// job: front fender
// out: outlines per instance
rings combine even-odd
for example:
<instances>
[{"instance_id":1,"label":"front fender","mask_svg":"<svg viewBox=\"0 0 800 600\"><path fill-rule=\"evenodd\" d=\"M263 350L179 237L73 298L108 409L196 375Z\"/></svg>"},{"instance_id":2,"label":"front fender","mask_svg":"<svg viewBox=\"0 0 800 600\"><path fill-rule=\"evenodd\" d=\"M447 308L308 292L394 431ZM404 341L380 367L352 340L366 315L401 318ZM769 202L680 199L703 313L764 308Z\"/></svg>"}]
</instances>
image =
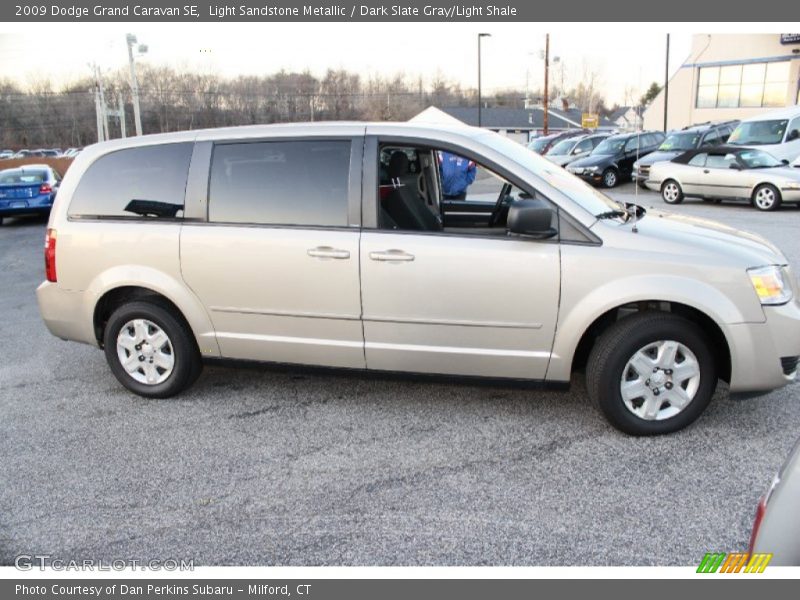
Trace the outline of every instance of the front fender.
<instances>
[{"instance_id":1,"label":"front fender","mask_svg":"<svg viewBox=\"0 0 800 600\"><path fill-rule=\"evenodd\" d=\"M570 280L565 276L565 285L551 359L547 375L548 380L565 381L570 379L572 363L577 346L583 335L596 320L609 311L622 306L643 301L659 301L682 304L700 311L716 323L727 340L730 340L730 325L747 322L764 322L763 310L755 314L736 304L730 296L713 285L697 279L672 275L659 275L632 276L613 279L590 289L567 291L570 287Z\"/></svg>"}]
</instances>

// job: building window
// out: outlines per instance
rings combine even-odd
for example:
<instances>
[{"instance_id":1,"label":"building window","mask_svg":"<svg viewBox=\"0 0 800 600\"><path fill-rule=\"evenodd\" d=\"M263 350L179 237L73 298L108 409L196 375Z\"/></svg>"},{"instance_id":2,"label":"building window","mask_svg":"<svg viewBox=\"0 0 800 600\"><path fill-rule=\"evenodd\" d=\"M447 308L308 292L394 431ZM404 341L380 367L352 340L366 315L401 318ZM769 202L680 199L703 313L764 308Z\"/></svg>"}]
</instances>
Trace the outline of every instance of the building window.
<instances>
[{"instance_id":1,"label":"building window","mask_svg":"<svg viewBox=\"0 0 800 600\"><path fill-rule=\"evenodd\" d=\"M786 106L786 92L789 80L790 61L731 65L699 68L699 79L696 104L696 108L778 107Z\"/></svg>"}]
</instances>

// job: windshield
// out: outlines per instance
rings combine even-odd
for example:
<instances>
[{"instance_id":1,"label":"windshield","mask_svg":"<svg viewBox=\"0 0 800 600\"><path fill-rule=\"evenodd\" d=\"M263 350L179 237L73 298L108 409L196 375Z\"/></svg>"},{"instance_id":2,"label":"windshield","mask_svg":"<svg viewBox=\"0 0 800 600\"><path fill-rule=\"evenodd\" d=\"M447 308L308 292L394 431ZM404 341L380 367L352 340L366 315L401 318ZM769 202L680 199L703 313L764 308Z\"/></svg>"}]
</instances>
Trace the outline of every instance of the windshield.
<instances>
[{"instance_id":1,"label":"windshield","mask_svg":"<svg viewBox=\"0 0 800 600\"><path fill-rule=\"evenodd\" d=\"M546 137L542 137L534 140L528 145L528 149L535 151L533 152L541 153L544 148L550 143L550 139Z\"/></svg>"},{"instance_id":2,"label":"windshield","mask_svg":"<svg viewBox=\"0 0 800 600\"><path fill-rule=\"evenodd\" d=\"M546 154L549 155L567 155L572 149L577 142L573 139L568 139L560 142L551 148Z\"/></svg>"},{"instance_id":3,"label":"windshield","mask_svg":"<svg viewBox=\"0 0 800 600\"><path fill-rule=\"evenodd\" d=\"M733 132L728 140L728 144L741 145L777 144L781 143L788 123L788 119L781 119L779 120L773 120L742 122Z\"/></svg>"},{"instance_id":4,"label":"windshield","mask_svg":"<svg viewBox=\"0 0 800 600\"><path fill-rule=\"evenodd\" d=\"M659 146L658 150L663 151L684 151L696 148L700 140L701 134L685 132L683 133L675 133L668 135L664 142Z\"/></svg>"},{"instance_id":5,"label":"windshield","mask_svg":"<svg viewBox=\"0 0 800 600\"><path fill-rule=\"evenodd\" d=\"M614 139L608 138L600 143L591 154L606 155L615 154L623 149L626 139Z\"/></svg>"},{"instance_id":6,"label":"windshield","mask_svg":"<svg viewBox=\"0 0 800 600\"><path fill-rule=\"evenodd\" d=\"M783 166L783 164L770 154L760 150L752 149L739 152L739 158L743 164L744 163L747 168L770 168Z\"/></svg>"},{"instance_id":7,"label":"windshield","mask_svg":"<svg viewBox=\"0 0 800 600\"><path fill-rule=\"evenodd\" d=\"M622 210L620 205L591 186L546 159L530 152L522 145L498 134L490 133L479 137L480 141L533 173L561 192L591 214L595 216L613 211L618 211Z\"/></svg>"}]
</instances>

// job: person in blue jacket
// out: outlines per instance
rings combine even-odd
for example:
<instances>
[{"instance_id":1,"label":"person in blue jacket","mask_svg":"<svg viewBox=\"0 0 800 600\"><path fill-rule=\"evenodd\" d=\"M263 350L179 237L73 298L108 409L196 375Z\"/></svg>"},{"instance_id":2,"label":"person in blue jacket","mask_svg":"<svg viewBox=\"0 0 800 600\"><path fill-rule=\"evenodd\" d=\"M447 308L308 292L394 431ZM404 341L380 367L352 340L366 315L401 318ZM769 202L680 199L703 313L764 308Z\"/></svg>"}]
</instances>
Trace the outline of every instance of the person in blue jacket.
<instances>
[{"instance_id":1,"label":"person in blue jacket","mask_svg":"<svg viewBox=\"0 0 800 600\"><path fill-rule=\"evenodd\" d=\"M473 183L476 177L476 166L475 162L454 154L447 152L441 151L438 153L443 192L445 199L465 200L467 188Z\"/></svg>"}]
</instances>

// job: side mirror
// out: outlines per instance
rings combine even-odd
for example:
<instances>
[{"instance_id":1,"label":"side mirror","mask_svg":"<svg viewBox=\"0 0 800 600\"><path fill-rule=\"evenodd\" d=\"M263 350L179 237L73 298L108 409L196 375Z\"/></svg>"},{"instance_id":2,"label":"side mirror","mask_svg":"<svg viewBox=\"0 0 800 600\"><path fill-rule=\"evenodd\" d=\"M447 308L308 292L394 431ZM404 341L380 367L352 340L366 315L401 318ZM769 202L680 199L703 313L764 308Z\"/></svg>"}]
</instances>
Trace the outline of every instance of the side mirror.
<instances>
[{"instance_id":1,"label":"side mirror","mask_svg":"<svg viewBox=\"0 0 800 600\"><path fill-rule=\"evenodd\" d=\"M555 236L559 232L552 226L555 210L542 200L520 200L511 204L507 219L507 228L510 233L536 239L547 239Z\"/></svg>"},{"instance_id":2,"label":"side mirror","mask_svg":"<svg viewBox=\"0 0 800 600\"><path fill-rule=\"evenodd\" d=\"M797 139L800 138L800 132L796 129L792 129L789 133L787 137L787 141L792 141Z\"/></svg>"}]
</instances>

